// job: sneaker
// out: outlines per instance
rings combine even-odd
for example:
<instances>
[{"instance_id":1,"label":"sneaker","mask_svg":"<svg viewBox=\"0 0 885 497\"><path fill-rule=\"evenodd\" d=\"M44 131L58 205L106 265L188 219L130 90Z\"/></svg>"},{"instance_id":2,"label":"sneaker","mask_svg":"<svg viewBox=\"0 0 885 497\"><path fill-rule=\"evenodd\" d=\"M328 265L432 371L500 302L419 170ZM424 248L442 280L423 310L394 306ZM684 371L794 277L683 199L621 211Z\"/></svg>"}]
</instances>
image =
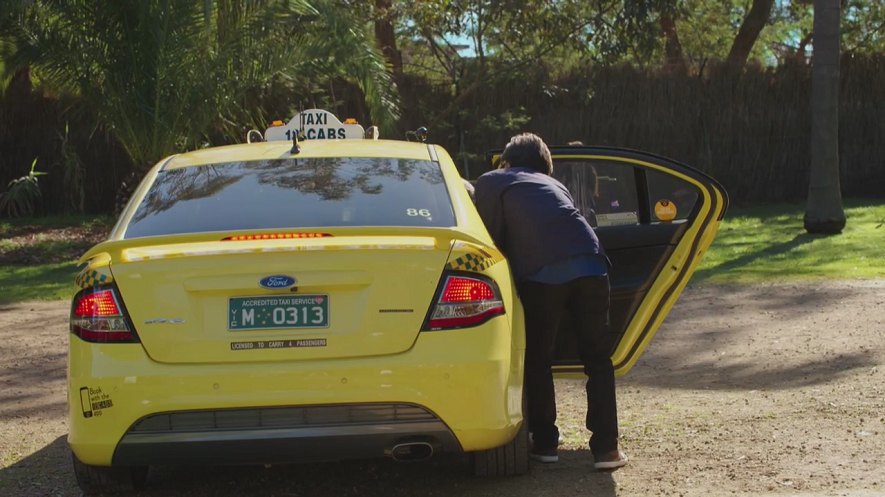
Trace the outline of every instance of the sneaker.
<instances>
[{"instance_id":1,"label":"sneaker","mask_svg":"<svg viewBox=\"0 0 885 497\"><path fill-rule=\"evenodd\" d=\"M594 456L595 460L594 467L598 470L613 470L625 466L628 462L628 455L617 449L606 453Z\"/></svg>"},{"instance_id":2,"label":"sneaker","mask_svg":"<svg viewBox=\"0 0 885 497\"><path fill-rule=\"evenodd\" d=\"M533 448L529 455L530 459L543 463L554 463L558 462L558 451L556 447L552 448L546 449L541 449Z\"/></svg>"}]
</instances>

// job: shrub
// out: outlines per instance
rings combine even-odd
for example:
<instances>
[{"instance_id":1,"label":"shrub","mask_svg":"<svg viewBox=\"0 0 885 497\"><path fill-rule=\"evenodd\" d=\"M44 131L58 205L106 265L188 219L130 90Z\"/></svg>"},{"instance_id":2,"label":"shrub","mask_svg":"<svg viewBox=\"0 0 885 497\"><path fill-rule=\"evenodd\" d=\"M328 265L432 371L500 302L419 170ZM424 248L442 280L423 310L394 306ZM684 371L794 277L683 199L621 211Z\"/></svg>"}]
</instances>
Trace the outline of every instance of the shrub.
<instances>
[{"instance_id":1,"label":"shrub","mask_svg":"<svg viewBox=\"0 0 885 497\"><path fill-rule=\"evenodd\" d=\"M33 215L41 199L41 193L38 183L38 176L48 174L44 172L35 171L37 161L36 157L32 162L29 174L13 180L9 182L7 191L0 194L0 214L9 217L14 217L29 216Z\"/></svg>"}]
</instances>

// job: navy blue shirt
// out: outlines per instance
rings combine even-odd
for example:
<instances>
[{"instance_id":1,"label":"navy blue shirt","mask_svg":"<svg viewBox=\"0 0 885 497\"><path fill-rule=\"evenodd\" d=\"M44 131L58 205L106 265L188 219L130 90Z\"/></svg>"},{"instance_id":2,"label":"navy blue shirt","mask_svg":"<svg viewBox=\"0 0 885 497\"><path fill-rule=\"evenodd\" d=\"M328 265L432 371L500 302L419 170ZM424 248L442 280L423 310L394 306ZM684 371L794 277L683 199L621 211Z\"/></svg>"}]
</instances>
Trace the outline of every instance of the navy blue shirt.
<instances>
[{"instance_id":1,"label":"navy blue shirt","mask_svg":"<svg viewBox=\"0 0 885 497\"><path fill-rule=\"evenodd\" d=\"M573 198L564 185L552 177L529 168L511 167L491 171L479 177L475 187L476 205L479 213L496 244L504 253L510 262L515 277L519 280L529 279L545 267L563 262L576 256L593 255L604 257L604 251L593 229L576 207ZM584 268L583 273L573 277L586 276L586 266L579 266Z\"/></svg>"},{"instance_id":2,"label":"navy blue shirt","mask_svg":"<svg viewBox=\"0 0 885 497\"><path fill-rule=\"evenodd\" d=\"M594 254L587 254L575 256L543 266L539 271L525 277L528 281L550 284L562 284L580 277L606 275L608 270L606 257Z\"/></svg>"}]
</instances>

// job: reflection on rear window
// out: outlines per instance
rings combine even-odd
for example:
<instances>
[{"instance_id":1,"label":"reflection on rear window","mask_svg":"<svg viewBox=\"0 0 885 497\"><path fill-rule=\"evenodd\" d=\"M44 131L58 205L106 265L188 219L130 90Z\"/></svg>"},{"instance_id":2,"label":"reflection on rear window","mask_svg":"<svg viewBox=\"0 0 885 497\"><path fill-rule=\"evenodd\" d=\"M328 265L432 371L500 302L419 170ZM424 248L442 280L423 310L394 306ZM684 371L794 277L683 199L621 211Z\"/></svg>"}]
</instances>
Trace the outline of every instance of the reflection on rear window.
<instances>
[{"instance_id":1,"label":"reflection on rear window","mask_svg":"<svg viewBox=\"0 0 885 497\"><path fill-rule=\"evenodd\" d=\"M446 227L455 225L451 202L438 164L429 161L377 158L317 158L313 159L282 159L214 164L161 171L127 227L125 238L200 232L287 228L358 226L423 226Z\"/></svg>"}]
</instances>

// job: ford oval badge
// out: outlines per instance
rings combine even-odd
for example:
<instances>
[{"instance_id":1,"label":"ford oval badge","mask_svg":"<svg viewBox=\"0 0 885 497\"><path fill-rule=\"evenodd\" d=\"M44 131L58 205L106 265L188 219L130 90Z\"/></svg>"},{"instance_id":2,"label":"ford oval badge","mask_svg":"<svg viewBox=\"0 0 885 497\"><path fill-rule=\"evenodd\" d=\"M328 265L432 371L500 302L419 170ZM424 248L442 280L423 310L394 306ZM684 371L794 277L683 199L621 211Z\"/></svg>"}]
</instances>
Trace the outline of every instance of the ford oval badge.
<instances>
[{"instance_id":1,"label":"ford oval badge","mask_svg":"<svg viewBox=\"0 0 885 497\"><path fill-rule=\"evenodd\" d=\"M291 287L296 283L296 279L287 275L272 275L261 279L259 283L262 287L270 289L281 289Z\"/></svg>"}]
</instances>

